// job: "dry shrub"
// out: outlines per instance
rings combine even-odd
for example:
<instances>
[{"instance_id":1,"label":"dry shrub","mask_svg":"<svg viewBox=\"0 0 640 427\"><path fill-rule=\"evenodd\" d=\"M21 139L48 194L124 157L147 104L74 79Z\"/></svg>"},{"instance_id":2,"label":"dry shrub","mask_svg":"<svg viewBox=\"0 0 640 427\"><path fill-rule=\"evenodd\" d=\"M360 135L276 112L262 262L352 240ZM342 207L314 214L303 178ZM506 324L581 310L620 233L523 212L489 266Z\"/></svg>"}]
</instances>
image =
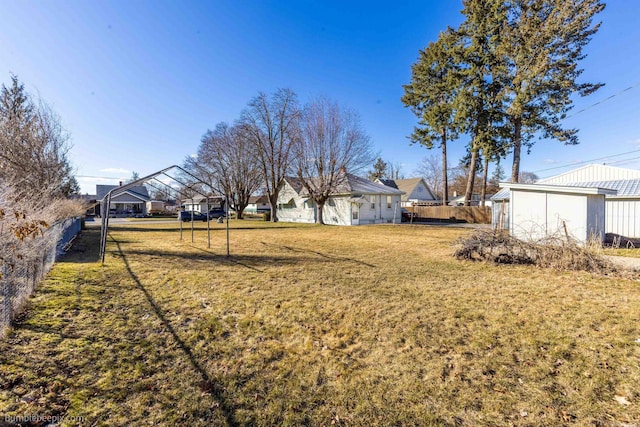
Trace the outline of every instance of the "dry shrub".
<instances>
[{"instance_id":1,"label":"dry shrub","mask_svg":"<svg viewBox=\"0 0 640 427\"><path fill-rule=\"evenodd\" d=\"M459 259L511 264L526 264L562 270L581 270L603 274L617 273L617 268L601 254L601 244L596 241L590 241L583 245L573 239L562 236L553 236L533 241L524 241L511 236L506 232L498 230L478 230L468 237L456 240L457 248L453 256Z\"/></svg>"}]
</instances>

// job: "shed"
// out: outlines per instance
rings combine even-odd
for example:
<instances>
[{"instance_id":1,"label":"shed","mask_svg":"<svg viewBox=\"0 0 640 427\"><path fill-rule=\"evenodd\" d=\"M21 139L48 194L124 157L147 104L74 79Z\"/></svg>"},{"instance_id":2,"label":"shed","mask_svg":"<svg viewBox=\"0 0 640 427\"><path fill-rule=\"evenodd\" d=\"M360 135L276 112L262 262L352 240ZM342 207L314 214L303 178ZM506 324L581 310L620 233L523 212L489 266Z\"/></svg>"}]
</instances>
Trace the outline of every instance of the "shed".
<instances>
[{"instance_id":1,"label":"shed","mask_svg":"<svg viewBox=\"0 0 640 427\"><path fill-rule=\"evenodd\" d=\"M510 209L509 226L510 231L513 236L525 240L535 240L556 235L569 235L579 242L584 243L591 239L604 240L605 234L605 196L615 195L617 191L605 188L561 185L535 184L501 183L502 188L509 190Z\"/></svg>"},{"instance_id":2,"label":"shed","mask_svg":"<svg viewBox=\"0 0 640 427\"><path fill-rule=\"evenodd\" d=\"M613 194L606 194L605 199L605 225L606 241L610 242L616 239L637 243L640 239L640 170L628 169L605 165L591 164L554 176L540 180L536 184L569 186L575 187L605 188L617 191ZM511 210L510 190L504 188L492 197L493 205L493 216L492 223L495 228L508 228L510 223L509 217Z\"/></svg>"}]
</instances>

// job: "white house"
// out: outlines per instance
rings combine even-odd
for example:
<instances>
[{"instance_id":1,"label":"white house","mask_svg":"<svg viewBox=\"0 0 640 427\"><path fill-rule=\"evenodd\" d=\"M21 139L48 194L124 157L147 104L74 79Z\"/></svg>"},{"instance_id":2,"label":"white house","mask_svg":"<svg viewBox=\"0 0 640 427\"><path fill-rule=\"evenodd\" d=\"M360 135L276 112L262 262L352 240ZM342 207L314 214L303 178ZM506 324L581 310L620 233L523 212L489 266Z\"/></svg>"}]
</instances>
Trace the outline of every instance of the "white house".
<instances>
[{"instance_id":1,"label":"white house","mask_svg":"<svg viewBox=\"0 0 640 427\"><path fill-rule=\"evenodd\" d=\"M249 199L249 203L246 208L244 212L251 213L255 213L270 212L270 205L268 199L266 195L260 196L251 196Z\"/></svg>"},{"instance_id":2,"label":"white house","mask_svg":"<svg viewBox=\"0 0 640 427\"><path fill-rule=\"evenodd\" d=\"M393 188L397 189L405 193L401 197L401 207L408 207L416 205L437 205L439 201L423 178L411 178L409 179L398 179L394 180L390 179L378 179L374 182Z\"/></svg>"},{"instance_id":3,"label":"white house","mask_svg":"<svg viewBox=\"0 0 640 427\"><path fill-rule=\"evenodd\" d=\"M111 195L109 210L110 214L117 215L143 215L147 213L146 204L150 199L147 189L143 186L136 186L120 191L116 189L120 186L112 185L96 185L96 199L100 204L100 212L102 212L102 207L105 202L104 199L109 191L114 190Z\"/></svg>"},{"instance_id":4,"label":"white house","mask_svg":"<svg viewBox=\"0 0 640 427\"><path fill-rule=\"evenodd\" d=\"M401 201L402 191L346 173L343 181L326 202L323 209L323 217L325 224L346 225L374 224L379 223L401 223ZM279 220L285 222L294 222L315 223L317 218L317 206L309 196L299 179L292 177L285 177L278 198L277 215Z\"/></svg>"},{"instance_id":5,"label":"white house","mask_svg":"<svg viewBox=\"0 0 640 427\"><path fill-rule=\"evenodd\" d=\"M554 188L560 186L565 188L600 189L600 193L604 196L604 219L605 240L610 241L616 238L634 241L640 240L640 170L627 169L603 165L592 164L551 177L540 180L533 185L541 189L545 186ZM522 210L523 197L513 198L513 187L507 189L508 185L503 185L504 188L493 197L493 227L510 228L519 223L519 218L513 218L514 214ZM575 210L569 206L563 216L573 221L575 215L581 215L582 209L575 205ZM562 199L569 204L575 200L566 196L568 193L560 193L549 190L544 190L549 194L565 194ZM535 203L530 209L536 208ZM525 204L530 202L525 200Z\"/></svg>"},{"instance_id":6,"label":"white house","mask_svg":"<svg viewBox=\"0 0 640 427\"><path fill-rule=\"evenodd\" d=\"M191 211L203 213L207 213L214 208L224 208L224 198L220 196L211 196L207 197L198 195L190 199L186 199L182 201L181 206L182 210L190 212Z\"/></svg>"}]
</instances>

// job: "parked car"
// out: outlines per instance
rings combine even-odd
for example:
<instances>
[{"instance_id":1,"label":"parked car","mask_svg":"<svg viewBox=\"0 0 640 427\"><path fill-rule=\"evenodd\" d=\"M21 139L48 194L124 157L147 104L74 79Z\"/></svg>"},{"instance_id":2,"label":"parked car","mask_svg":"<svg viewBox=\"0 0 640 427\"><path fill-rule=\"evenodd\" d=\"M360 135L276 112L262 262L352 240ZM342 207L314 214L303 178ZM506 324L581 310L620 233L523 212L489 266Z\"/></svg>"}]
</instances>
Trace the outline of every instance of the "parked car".
<instances>
[{"instance_id":1,"label":"parked car","mask_svg":"<svg viewBox=\"0 0 640 427\"><path fill-rule=\"evenodd\" d=\"M211 209L208 214L210 219L215 219L224 218L226 215L225 211L222 209Z\"/></svg>"},{"instance_id":2,"label":"parked car","mask_svg":"<svg viewBox=\"0 0 640 427\"><path fill-rule=\"evenodd\" d=\"M184 222L188 222L192 220L197 221L207 221L207 215L204 214L199 212L193 211L195 212L187 211L181 211L179 214L179 219Z\"/></svg>"}]
</instances>

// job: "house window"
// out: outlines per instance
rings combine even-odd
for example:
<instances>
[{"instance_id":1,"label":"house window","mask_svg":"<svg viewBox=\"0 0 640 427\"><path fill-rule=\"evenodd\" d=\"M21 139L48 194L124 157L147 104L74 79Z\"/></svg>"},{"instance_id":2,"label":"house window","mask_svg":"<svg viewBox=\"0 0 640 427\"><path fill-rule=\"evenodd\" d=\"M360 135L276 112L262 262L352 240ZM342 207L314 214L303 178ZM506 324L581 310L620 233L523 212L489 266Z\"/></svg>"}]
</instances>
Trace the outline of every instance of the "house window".
<instances>
[{"instance_id":1,"label":"house window","mask_svg":"<svg viewBox=\"0 0 640 427\"><path fill-rule=\"evenodd\" d=\"M375 195L371 195L370 198L370 209L375 209L375 197L376 197Z\"/></svg>"},{"instance_id":2,"label":"house window","mask_svg":"<svg viewBox=\"0 0 640 427\"><path fill-rule=\"evenodd\" d=\"M391 209L392 207L392 197L390 196L386 196L387 202L387 209Z\"/></svg>"},{"instance_id":3,"label":"house window","mask_svg":"<svg viewBox=\"0 0 640 427\"><path fill-rule=\"evenodd\" d=\"M423 188L422 186L418 186L417 189L417 190L419 193L423 192Z\"/></svg>"},{"instance_id":4,"label":"house window","mask_svg":"<svg viewBox=\"0 0 640 427\"><path fill-rule=\"evenodd\" d=\"M352 219L354 220L358 220L359 216L359 211L356 209L352 211Z\"/></svg>"},{"instance_id":5,"label":"house window","mask_svg":"<svg viewBox=\"0 0 640 427\"><path fill-rule=\"evenodd\" d=\"M291 199L286 203L281 203L279 206L280 209L292 209L296 208L295 200Z\"/></svg>"}]
</instances>

